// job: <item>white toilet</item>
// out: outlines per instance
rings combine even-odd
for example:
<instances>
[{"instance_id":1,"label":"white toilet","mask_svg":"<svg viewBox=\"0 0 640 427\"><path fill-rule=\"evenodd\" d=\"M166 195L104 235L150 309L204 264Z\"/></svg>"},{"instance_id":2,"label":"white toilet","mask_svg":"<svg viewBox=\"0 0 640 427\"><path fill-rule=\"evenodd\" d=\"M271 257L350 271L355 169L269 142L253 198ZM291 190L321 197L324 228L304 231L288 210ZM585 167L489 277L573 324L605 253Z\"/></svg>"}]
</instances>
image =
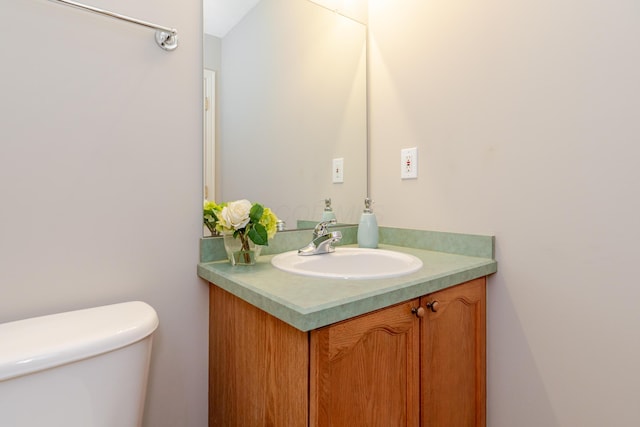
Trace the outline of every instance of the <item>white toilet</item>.
<instances>
[{"instance_id":1,"label":"white toilet","mask_svg":"<svg viewBox=\"0 0 640 427\"><path fill-rule=\"evenodd\" d=\"M158 318L154 309L144 302L135 301L57 314L0 324L0 427L132 427L141 425L144 406L152 338L152 334L158 326Z\"/></svg>"}]
</instances>

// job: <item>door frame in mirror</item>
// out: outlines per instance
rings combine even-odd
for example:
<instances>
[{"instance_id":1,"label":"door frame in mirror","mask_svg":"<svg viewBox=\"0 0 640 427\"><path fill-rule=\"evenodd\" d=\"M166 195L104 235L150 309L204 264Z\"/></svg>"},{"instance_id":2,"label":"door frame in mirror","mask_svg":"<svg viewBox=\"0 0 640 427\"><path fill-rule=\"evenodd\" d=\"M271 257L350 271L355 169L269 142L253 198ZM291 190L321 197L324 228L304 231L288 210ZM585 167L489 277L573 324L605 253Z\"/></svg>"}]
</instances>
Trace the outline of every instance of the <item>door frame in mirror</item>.
<instances>
[{"instance_id":1,"label":"door frame in mirror","mask_svg":"<svg viewBox=\"0 0 640 427\"><path fill-rule=\"evenodd\" d=\"M203 190L204 198L208 200L215 200L216 189L215 185L216 163L216 149L215 138L216 132L215 117L216 113L215 90L215 71L205 68L203 74L203 135Z\"/></svg>"}]
</instances>

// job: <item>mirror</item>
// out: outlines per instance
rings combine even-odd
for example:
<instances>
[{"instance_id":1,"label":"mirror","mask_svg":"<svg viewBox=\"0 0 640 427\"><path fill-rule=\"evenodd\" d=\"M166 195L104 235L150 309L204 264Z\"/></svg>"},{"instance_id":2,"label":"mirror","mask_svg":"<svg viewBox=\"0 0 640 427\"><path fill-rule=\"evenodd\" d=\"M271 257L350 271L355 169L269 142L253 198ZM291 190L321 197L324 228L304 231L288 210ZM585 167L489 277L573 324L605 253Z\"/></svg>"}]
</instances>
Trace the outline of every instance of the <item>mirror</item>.
<instances>
[{"instance_id":1,"label":"mirror","mask_svg":"<svg viewBox=\"0 0 640 427\"><path fill-rule=\"evenodd\" d=\"M366 26L308 0L260 0L240 21L220 38L205 34L205 68L215 71L215 113L210 113L215 119L215 151L204 154L211 165L205 171L215 177L215 184L208 184L208 198L220 202L245 198L271 208L286 224L286 230L297 228L298 221L320 221L326 198L330 198L339 223L357 223L367 194ZM343 159L343 182L334 182L334 159Z\"/></svg>"}]
</instances>

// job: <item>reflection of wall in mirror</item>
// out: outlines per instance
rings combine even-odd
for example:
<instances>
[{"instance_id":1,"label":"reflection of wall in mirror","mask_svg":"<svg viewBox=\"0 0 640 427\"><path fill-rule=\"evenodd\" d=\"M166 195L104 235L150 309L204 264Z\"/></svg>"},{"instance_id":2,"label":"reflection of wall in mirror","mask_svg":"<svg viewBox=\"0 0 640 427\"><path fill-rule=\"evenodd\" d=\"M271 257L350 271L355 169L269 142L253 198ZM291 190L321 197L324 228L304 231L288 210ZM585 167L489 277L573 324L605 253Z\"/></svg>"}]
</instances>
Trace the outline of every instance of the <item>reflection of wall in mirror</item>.
<instances>
[{"instance_id":1,"label":"reflection of wall in mirror","mask_svg":"<svg viewBox=\"0 0 640 427\"><path fill-rule=\"evenodd\" d=\"M321 218L325 198L331 197L339 222L357 223L366 190L366 30L364 26L310 2L295 0L263 0L222 39L220 51L219 93L218 196L220 200L247 199L260 202L272 208L287 224L287 228L294 228L297 220L317 220ZM344 183L334 185L331 172L332 158L344 158Z\"/></svg>"}]
</instances>

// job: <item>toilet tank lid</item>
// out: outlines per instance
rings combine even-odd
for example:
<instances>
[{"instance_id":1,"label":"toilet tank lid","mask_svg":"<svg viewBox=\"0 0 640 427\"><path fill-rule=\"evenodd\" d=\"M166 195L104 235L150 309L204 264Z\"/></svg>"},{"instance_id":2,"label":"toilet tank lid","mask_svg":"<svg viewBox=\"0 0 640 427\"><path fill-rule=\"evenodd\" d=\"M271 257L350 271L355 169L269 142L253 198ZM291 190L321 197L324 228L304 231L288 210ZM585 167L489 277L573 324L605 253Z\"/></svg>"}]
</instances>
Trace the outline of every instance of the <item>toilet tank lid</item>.
<instances>
[{"instance_id":1,"label":"toilet tank lid","mask_svg":"<svg viewBox=\"0 0 640 427\"><path fill-rule=\"evenodd\" d=\"M158 318L154 309L146 303L139 301L122 303L32 318L0 324L0 381L46 369L98 355L132 344L145 338L152 334L158 326Z\"/></svg>"}]
</instances>

